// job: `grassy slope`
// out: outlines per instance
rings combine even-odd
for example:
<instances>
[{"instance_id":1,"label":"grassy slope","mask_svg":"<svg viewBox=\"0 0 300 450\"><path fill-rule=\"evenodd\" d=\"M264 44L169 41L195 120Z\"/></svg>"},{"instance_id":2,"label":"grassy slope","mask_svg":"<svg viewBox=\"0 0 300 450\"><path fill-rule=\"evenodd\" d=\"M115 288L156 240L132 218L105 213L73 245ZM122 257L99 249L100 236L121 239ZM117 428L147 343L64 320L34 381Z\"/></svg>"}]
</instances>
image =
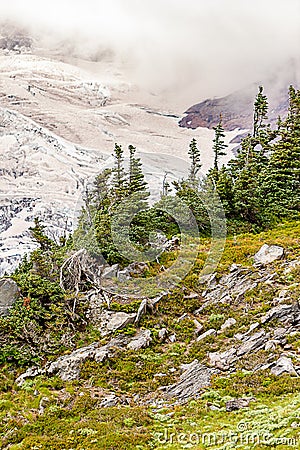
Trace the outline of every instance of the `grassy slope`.
<instances>
[{"instance_id":1,"label":"grassy slope","mask_svg":"<svg viewBox=\"0 0 300 450\"><path fill-rule=\"evenodd\" d=\"M200 299L184 300L185 291L179 289L162 302L154 315L144 316L141 326L152 330L153 342L150 348L136 352L121 352L103 364L87 362L82 371L82 380L66 384L56 378L48 379L41 377L25 383L20 389L13 382L15 375L9 367L3 367L0 373L0 436L2 448L19 449L100 449L111 450L124 449L239 448L254 448L254 444L260 441L256 448L299 448L300 437L297 426L300 422L300 383L297 378L286 376L277 378L267 373L251 374L251 369L266 358L266 352L259 352L248 357L242 366L249 371L239 371L230 377L223 376L215 377L210 388L197 400L192 400L186 406L170 406L160 409L134 404L133 397L139 393L145 400L153 397L153 393L159 386L173 383L178 375L180 364L191 362L196 358L203 363L207 361L207 352L225 349L232 345L234 333L246 331L250 324L258 320L271 306L271 301L276 293L271 285L267 287L258 286L254 291L248 293L242 302L207 308L198 319L204 326L204 330L214 327L218 329L228 317L234 317L238 322L233 328L201 343L193 343L194 327L190 318L178 324L178 318L185 312L193 312L201 303L201 287L198 283L198 276L209 245L204 242L193 273L189 274L184 283L187 291L192 290L199 292ZM232 263L250 265L252 255L265 243L282 245L286 250L286 259L291 260L300 258L300 222L281 225L275 229L255 236L250 234L229 238L217 272L224 273ZM299 298L299 269L285 276L279 262L274 267L279 272L279 283L290 291L291 302ZM253 396L257 399L247 409L229 413L224 408L227 399L243 396ZM104 409L100 407L101 395L113 391L126 401L127 405ZM157 338L157 331L162 325L178 335L176 343L162 345ZM94 340L97 333L92 328L89 333L81 337L76 346L84 345ZM294 351L300 346L297 334L288 340ZM42 402L45 408L44 415L37 412L43 397L48 398ZM126 305L127 310L136 309L136 305ZM165 373L165 377L154 377L158 373ZM134 333L131 326L125 332ZM250 309L244 307L247 303L251 305ZM221 409L211 410L211 406Z\"/></svg>"}]
</instances>

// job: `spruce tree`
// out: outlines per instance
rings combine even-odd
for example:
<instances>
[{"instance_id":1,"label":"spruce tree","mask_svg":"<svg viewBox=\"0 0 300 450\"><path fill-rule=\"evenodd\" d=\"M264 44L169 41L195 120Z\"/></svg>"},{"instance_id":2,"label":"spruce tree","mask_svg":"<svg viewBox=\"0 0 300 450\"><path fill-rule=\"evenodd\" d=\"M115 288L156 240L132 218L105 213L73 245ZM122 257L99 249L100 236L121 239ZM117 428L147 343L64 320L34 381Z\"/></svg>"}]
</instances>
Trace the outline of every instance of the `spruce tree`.
<instances>
[{"instance_id":1,"label":"spruce tree","mask_svg":"<svg viewBox=\"0 0 300 450\"><path fill-rule=\"evenodd\" d=\"M195 138L193 138L189 146L189 150L188 153L190 160L191 161L189 174L188 179L190 181L191 187L196 188L196 187L198 183L197 178L199 172L202 166L201 161L200 155L200 151L197 146L197 142Z\"/></svg>"},{"instance_id":2,"label":"spruce tree","mask_svg":"<svg viewBox=\"0 0 300 450\"><path fill-rule=\"evenodd\" d=\"M257 138L262 130L265 126L264 122L267 118L268 108L268 103L267 96L263 94L263 87L259 85L259 91L256 97L254 105L253 129L253 138Z\"/></svg>"},{"instance_id":3,"label":"spruce tree","mask_svg":"<svg viewBox=\"0 0 300 450\"><path fill-rule=\"evenodd\" d=\"M135 156L136 152L136 148L129 144L129 155L130 153L129 162L129 183L128 190L129 194L137 193L141 193L145 198L149 196L149 193L147 189L147 183L144 176L142 169L142 164L140 158Z\"/></svg>"},{"instance_id":4,"label":"spruce tree","mask_svg":"<svg viewBox=\"0 0 300 450\"><path fill-rule=\"evenodd\" d=\"M96 207L99 211L99 209L104 209L104 207L109 205L110 201L110 189L109 184L112 172L112 170L110 169L104 169L96 178L94 182L93 198L96 203Z\"/></svg>"},{"instance_id":5,"label":"spruce tree","mask_svg":"<svg viewBox=\"0 0 300 450\"><path fill-rule=\"evenodd\" d=\"M214 161L214 166L213 175L216 180L218 178L219 166L219 161L221 156L226 156L226 152L224 150L228 147L224 140L225 136L224 129L222 125L222 115L220 115L220 119L219 122L217 126L213 128L215 132L215 138L213 139Z\"/></svg>"},{"instance_id":6,"label":"spruce tree","mask_svg":"<svg viewBox=\"0 0 300 450\"><path fill-rule=\"evenodd\" d=\"M123 166L124 162L124 154L123 150L121 146L115 143L114 153L113 155L115 160L114 167L113 172L112 170L113 175L112 184L112 195L116 201L120 201L127 195L128 191L128 185L126 177L126 173Z\"/></svg>"},{"instance_id":7,"label":"spruce tree","mask_svg":"<svg viewBox=\"0 0 300 450\"><path fill-rule=\"evenodd\" d=\"M168 172L166 172L163 179L162 188L161 197L167 197L171 192L172 190L169 181L167 180Z\"/></svg>"},{"instance_id":8,"label":"spruce tree","mask_svg":"<svg viewBox=\"0 0 300 450\"><path fill-rule=\"evenodd\" d=\"M48 251L52 249L54 245L54 243L45 233L45 231L46 227L44 226L39 218L34 218L34 227L30 227L29 230L32 237L39 245L41 250L44 251Z\"/></svg>"},{"instance_id":9,"label":"spruce tree","mask_svg":"<svg viewBox=\"0 0 300 450\"><path fill-rule=\"evenodd\" d=\"M234 192L234 183L230 173L227 168L224 166L219 170L218 179L215 186L219 197L223 205L225 213L227 218L233 217L235 215Z\"/></svg>"},{"instance_id":10,"label":"spruce tree","mask_svg":"<svg viewBox=\"0 0 300 450\"><path fill-rule=\"evenodd\" d=\"M300 90L296 91L291 85L289 92L289 111L286 120L280 122L279 135L280 139L273 145L269 163L265 170L261 173L260 180L261 184L259 192L263 207L268 220L272 222L285 217L293 217L298 215L300 211Z\"/></svg>"}]
</instances>

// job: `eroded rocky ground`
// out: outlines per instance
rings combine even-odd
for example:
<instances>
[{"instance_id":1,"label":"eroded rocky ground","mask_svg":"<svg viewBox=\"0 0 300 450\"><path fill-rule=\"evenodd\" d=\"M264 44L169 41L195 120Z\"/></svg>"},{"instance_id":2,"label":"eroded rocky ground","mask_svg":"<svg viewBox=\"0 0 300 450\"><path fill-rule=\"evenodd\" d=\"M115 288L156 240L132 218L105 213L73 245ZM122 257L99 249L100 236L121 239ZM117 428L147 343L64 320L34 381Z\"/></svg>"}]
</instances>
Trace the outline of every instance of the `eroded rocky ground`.
<instances>
[{"instance_id":1,"label":"eroded rocky ground","mask_svg":"<svg viewBox=\"0 0 300 450\"><path fill-rule=\"evenodd\" d=\"M19 423L12 429L13 416L7 415L8 401L12 394L2 394L4 401L2 438L6 448L23 448L34 443L45 449L50 435L53 439L53 448L58 448L63 438L67 449L83 445L87 448L164 448L165 424L178 436L179 432L204 434L205 430L219 439L211 443L211 448L220 448L221 431L227 435L226 448L233 448L234 442L229 439L229 432L236 432L239 439L249 439L255 431L259 434L261 447L278 444L284 437L292 449L298 443L297 420L300 367L299 348L299 278L300 262L298 230L300 224L294 223L257 236L245 235L228 240L223 259L217 272L195 284L195 272L177 289L152 298L131 299L102 290L96 281L93 289L79 294L76 307L84 306L86 318L90 324L89 332L81 337L67 333L61 337L65 352L16 374L13 380L7 369L3 373L4 379L13 389L19 405ZM116 280L126 272L129 279L145 272L145 265L135 265L125 269L103 267L102 275ZM62 430L47 431L47 438L42 438L34 428L34 422L45 430L43 423L51 417L55 424L59 416L64 417ZM93 422L95 412L111 417L111 430L105 429ZM24 393L32 399L32 418L27 426L22 397ZM185 448L184 443L173 440L168 448ZM251 448L252 442L239 442L238 448ZM25 426L30 430L28 438L21 433ZM12 282L11 288L16 298L19 294ZM75 426L71 425L76 413L79 421ZM81 275L92 266L85 264ZM241 430L243 421L247 422L247 429ZM48 348L52 345L50 341L44 343ZM119 414L123 425L119 428ZM37 338L36 345L43 344ZM102 276L96 273L95 280ZM267 441L264 432L269 436Z\"/></svg>"}]
</instances>

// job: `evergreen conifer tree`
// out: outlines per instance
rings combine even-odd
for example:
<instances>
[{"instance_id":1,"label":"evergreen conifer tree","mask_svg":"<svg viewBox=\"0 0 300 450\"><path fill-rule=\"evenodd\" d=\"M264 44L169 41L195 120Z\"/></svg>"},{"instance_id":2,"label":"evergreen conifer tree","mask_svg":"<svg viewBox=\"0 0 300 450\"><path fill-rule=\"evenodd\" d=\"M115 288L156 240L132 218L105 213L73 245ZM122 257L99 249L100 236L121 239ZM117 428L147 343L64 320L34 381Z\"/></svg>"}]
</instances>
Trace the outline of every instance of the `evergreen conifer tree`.
<instances>
[{"instance_id":1,"label":"evergreen conifer tree","mask_svg":"<svg viewBox=\"0 0 300 450\"><path fill-rule=\"evenodd\" d=\"M29 230L32 237L39 245L41 250L46 251L50 250L53 248L54 242L45 234L45 230L47 228L44 226L39 218L34 218L34 227L30 227Z\"/></svg>"},{"instance_id":2,"label":"evergreen conifer tree","mask_svg":"<svg viewBox=\"0 0 300 450\"><path fill-rule=\"evenodd\" d=\"M280 127L278 131L280 139L273 145L268 165L261 175L260 198L266 214L268 213L268 219L272 222L280 218L292 216L299 214L300 210L300 90L296 91L291 85L289 92L290 102L288 115L286 119L280 123Z\"/></svg>"},{"instance_id":3,"label":"evergreen conifer tree","mask_svg":"<svg viewBox=\"0 0 300 450\"><path fill-rule=\"evenodd\" d=\"M222 125L222 117L220 114L220 118L219 122L217 126L213 128L215 132L215 137L213 140L214 160L214 164L213 175L216 180L218 178L219 166L219 161L221 156L225 156L226 154L225 149L228 147L224 140L225 135L223 126Z\"/></svg>"},{"instance_id":4,"label":"evergreen conifer tree","mask_svg":"<svg viewBox=\"0 0 300 450\"><path fill-rule=\"evenodd\" d=\"M123 165L124 161L124 154L123 150L121 146L115 143L114 154L113 154L115 161L114 168L112 172L113 173L112 186L112 194L116 201L120 201L127 195L128 191L128 185L126 177L126 173Z\"/></svg>"},{"instance_id":5,"label":"evergreen conifer tree","mask_svg":"<svg viewBox=\"0 0 300 450\"><path fill-rule=\"evenodd\" d=\"M136 193L140 193L145 198L149 197L149 193L147 189L147 183L144 176L142 169L142 164L140 158L135 156L136 152L136 148L129 144L129 155L130 153L129 162L129 184L128 188L129 194Z\"/></svg>"},{"instance_id":6,"label":"evergreen conifer tree","mask_svg":"<svg viewBox=\"0 0 300 450\"><path fill-rule=\"evenodd\" d=\"M197 142L195 138L193 138L189 146L189 149L188 154L191 162L190 167L189 175L188 179L191 185L191 187L196 188L198 183L197 178L199 172L202 166L201 161L200 155L200 151L197 146Z\"/></svg>"},{"instance_id":7,"label":"evergreen conifer tree","mask_svg":"<svg viewBox=\"0 0 300 450\"><path fill-rule=\"evenodd\" d=\"M257 138L262 130L265 126L264 122L267 118L268 108L268 102L267 97L263 92L263 87L259 85L259 91L256 97L254 105L253 130L253 138Z\"/></svg>"},{"instance_id":8,"label":"evergreen conifer tree","mask_svg":"<svg viewBox=\"0 0 300 450\"><path fill-rule=\"evenodd\" d=\"M168 172L166 172L163 179L162 188L161 197L167 197L171 192L172 190L169 181L167 180Z\"/></svg>"}]
</instances>

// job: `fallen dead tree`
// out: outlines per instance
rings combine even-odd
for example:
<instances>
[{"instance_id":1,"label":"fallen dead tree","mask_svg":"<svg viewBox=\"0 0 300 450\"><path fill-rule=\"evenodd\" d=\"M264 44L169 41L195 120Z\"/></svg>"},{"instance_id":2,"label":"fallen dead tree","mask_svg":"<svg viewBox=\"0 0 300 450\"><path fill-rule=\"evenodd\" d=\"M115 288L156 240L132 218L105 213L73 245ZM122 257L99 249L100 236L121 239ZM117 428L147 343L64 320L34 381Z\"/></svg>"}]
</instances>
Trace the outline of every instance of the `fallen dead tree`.
<instances>
[{"instance_id":1,"label":"fallen dead tree","mask_svg":"<svg viewBox=\"0 0 300 450\"><path fill-rule=\"evenodd\" d=\"M95 260L90 257L85 249L81 249L72 255L65 261L61 267L60 272L60 286L63 290L68 291L75 291L75 294L78 295L80 288L84 283L89 282L94 286L100 288L101 284L101 273L103 269L103 264L100 264Z\"/></svg>"}]
</instances>

